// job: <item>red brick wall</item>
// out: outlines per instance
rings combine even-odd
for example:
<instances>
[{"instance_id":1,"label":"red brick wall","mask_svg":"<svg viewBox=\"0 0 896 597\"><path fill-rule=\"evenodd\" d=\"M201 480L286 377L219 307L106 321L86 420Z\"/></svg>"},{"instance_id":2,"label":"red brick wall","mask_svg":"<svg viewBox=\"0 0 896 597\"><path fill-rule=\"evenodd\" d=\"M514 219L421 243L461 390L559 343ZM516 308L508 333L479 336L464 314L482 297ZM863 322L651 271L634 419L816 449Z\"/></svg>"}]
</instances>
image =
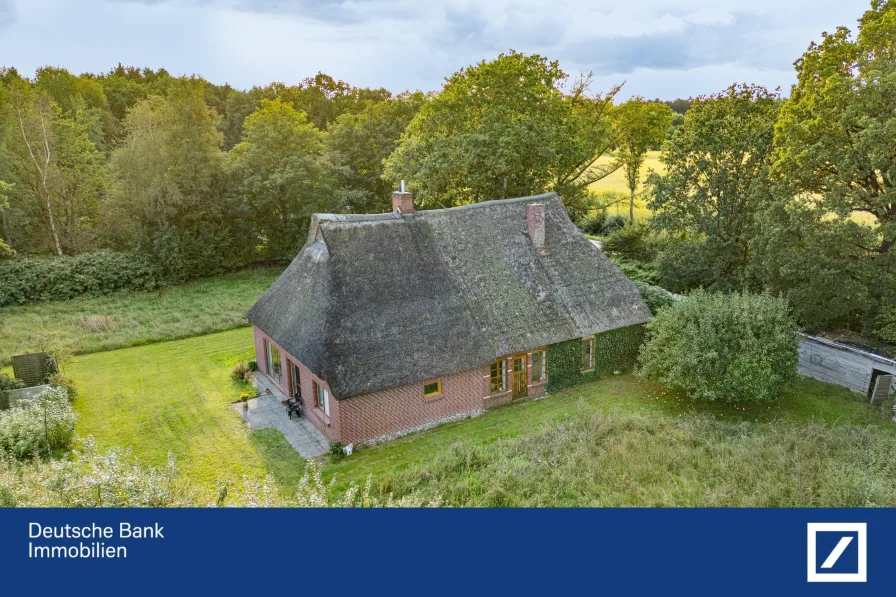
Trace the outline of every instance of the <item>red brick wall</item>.
<instances>
[{"instance_id":1,"label":"red brick wall","mask_svg":"<svg viewBox=\"0 0 896 597\"><path fill-rule=\"evenodd\" d=\"M281 350L282 380L273 380L287 395L290 382L290 361L298 366L303 409L308 419L324 433L331 442L339 441L344 444L382 441L456 417L475 415L486 409L511 402L512 374L512 357L507 357L507 392L490 396L490 366L442 376L442 395L424 398L423 382L403 386L339 401L330 393L330 417L317 407L313 387L315 381L329 391L326 381L319 379L303 364L283 350L258 328L254 328L255 349L259 370L267 374L267 360L264 348L265 339ZM529 351L527 373L528 395L533 398L544 392L547 381L531 383L532 356Z\"/></svg>"},{"instance_id":2,"label":"red brick wall","mask_svg":"<svg viewBox=\"0 0 896 597\"><path fill-rule=\"evenodd\" d=\"M422 383L411 384L345 400L340 405L342 443L364 443L376 440L385 440L411 430L419 429L453 417L478 414L483 410L483 398L488 392L488 367L442 376L442 395L425 399Z\"/></svg>"}]
</instances>

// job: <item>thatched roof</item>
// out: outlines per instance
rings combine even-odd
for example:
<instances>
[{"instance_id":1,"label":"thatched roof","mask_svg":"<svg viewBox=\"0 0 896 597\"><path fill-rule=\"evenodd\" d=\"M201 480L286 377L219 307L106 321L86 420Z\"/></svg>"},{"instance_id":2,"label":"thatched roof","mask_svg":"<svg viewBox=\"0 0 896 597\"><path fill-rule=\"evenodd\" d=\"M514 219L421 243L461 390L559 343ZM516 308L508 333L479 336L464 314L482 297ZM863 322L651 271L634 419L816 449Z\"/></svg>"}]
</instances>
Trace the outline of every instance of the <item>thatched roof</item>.
<instances>
[{"instance_id":1,"label":"thatched roof","mask_svg":"<svg viewBox=\"0 0 896 597\"><path fill-rule=\"evenodd\" d=\"M576 228L556 194L480 203L449 209L375 215L315 215L307 244L282 275L246 314L247 319L329 384L336 399L343 399L486 365L501 356L647 321L650 313L633 284ZM545 203L545 251L539 254L527 235L527 203Z\"/></svg>"}]
</instances>

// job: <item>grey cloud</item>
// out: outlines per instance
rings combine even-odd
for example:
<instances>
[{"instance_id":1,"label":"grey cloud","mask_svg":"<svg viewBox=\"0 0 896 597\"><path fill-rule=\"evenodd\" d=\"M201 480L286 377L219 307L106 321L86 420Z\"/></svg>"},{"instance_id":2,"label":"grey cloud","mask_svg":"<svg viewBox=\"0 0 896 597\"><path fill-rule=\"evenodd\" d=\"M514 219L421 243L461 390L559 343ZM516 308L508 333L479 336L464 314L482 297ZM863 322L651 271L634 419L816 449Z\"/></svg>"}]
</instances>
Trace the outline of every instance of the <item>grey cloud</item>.
<instances>
[{"instance_id":1,"label":"grey cloud","mask_svg":"<svg viewBox=\"0 0 896 597\"><path fill-rule=\"evenodd\" d=\"M443 30L454 43L465 42L479 43L483 40L485 31L489 24L487 19L481 11L470 7L458 8L447 6L444 13L445 23Z\"/></svg>"},{"instance_id":2,"label":"grey cloud","mask_svg":"<svg viewBox=\"0 0 896 597\"><path fill-rule=\"evenodd\" d=\"M377 19L387 18L401 20L413 20L415 4L411 1L406 3L399 0L224 0L110 0L119 3L138 3L147 5L172 4L207 6L252 13L296 16L324 23L341 24L361 24Z\"/></svg>"},{"instance_id":3,"label":"grey cloud","mask_svg":"<svg viewBox=\"0 0 896 597\"><path fill-rule=\"evenodd\" d=\"M770 18L742 15L737 15L731 24L723 25L688 25L678 32L628 37L595 36L589 39L567 44L560 55L581 64L589 65L598 74L628 74L639 68L678 70L715 65L734 64L756 68L776 68L790 64L786 52L791 43L779 44L780 31L776 37L774 24Z\"/></svg>"},{"instance_id":4,"label":"grey cloud","mask_svg":"<svg viewBox=\"0 0 896 597\"><path fill-rule=\"evenodd\" d=\"M80 0L76 3L53 0L60 10L40 10L45 5L27 0L0 0L0 53L5 63L28 71L44 64L57 64L81 71L100 71L119 60L163 66L175 72L195 72L246 87L272 80L294 80L320 70L356 84L405 88L437 89L445 75L511 49L557 59L569 74L592 71L603 81L628 80L640 94L667 96L667 88L685 89L727 79L777 83L793 75L792 63L822 31L853 24L867 7L867 0L715 0L643 0L620 3L616 0L488 0L279 0ZM39 35L41 44L30 43Z\"/></svg>"},{"instance_id":5,"label":"grey cloud","mask_svg":"<svg viewBox=\"0 0 896 597\"><path fill-rule=\"evenodd\" d=\"M16 20L16 13L14 0L0 0L0 31L12 25Z\"/></svg>"}]
</instances>

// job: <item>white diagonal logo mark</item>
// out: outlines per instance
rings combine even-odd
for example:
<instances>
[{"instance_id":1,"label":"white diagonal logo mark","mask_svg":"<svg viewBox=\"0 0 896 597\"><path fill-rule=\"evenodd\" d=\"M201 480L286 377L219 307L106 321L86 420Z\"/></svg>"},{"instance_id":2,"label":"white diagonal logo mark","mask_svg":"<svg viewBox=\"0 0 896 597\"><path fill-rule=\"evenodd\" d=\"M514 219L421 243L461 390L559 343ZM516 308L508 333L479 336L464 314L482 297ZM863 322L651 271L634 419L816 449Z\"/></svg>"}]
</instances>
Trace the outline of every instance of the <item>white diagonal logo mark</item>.
<instances>
[{"instance_id":1,"label":"white diagonal logo mark","mask_svg":"<svg viewBox=\"0 0 896 597\"><path fill-rule=\"evenodd\" d=\"M852 536L843 536L821 566L822 569L829 569L834 566L851 542L853 538Z\"/></svg>"}]
</instances>

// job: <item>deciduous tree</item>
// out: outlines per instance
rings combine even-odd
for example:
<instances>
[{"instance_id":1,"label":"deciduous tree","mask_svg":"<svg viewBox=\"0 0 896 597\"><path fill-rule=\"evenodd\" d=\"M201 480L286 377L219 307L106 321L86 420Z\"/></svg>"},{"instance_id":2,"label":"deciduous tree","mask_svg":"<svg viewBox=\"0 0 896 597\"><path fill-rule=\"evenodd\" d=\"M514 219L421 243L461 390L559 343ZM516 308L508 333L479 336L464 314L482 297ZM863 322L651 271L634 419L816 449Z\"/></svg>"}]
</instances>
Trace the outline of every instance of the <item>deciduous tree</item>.
<instances>
[{"instance_id":1,"label":"deciduous tree","mask_svg":"<svg viewBox=\"0 0 896 597\"><path fill-rule=\"evenodd\" d=\"M896 4L882 0L873 0L871 9L861 18L859 32L854 38L845 26L823 36L821 43L812 43L805 54L796 62L797 81L782 109L775 136L777 147L775 173L795 186L797 201L809 201L818 207L815 223L826 227L839 226L838 237L855 239L861 251L857 257L871 266L872 274L864 280L871 299L865 313L866 331L872 330L879 305L896 291L896 188L896 36ZM854 235L854 214L862 214L867 233Z\"/></svg>"},{"instance_id":2,"label":"deciduous tree","mask_svg":"<svg viewBox=\"0 0 896 597\"><path fill-rule=\"evenodd\" d=\"M512 52L461 70L448 79L442 91L424 104L409 125L396 150L386 161L385 177L392 182L407 179L423 205L445 206L559 190L566 200L584 192L589 184L612 171L612 167L597 165L597 160L615 142L608 114L616 89L604 96L587 94L589 78L578 80L566 94L562 88L567 77L558 64L537 55L528 55Z\"/></svg>"},{"instance_id":3,"label":"deciduous tree","mask_svg":"<svg viewBox=\"0 0 896 597\"><path fill-rule=\"evenodd\" d=\"M629 223L634 224L634 202L646 153L652 147L660 145L667 137L671 129L673 120L673 112L666 104L646 101L642 98L634 97L615 109L614 119L618 132L618 157L623 169L630 194L629 201Z\"/></svg>"},{"instance_id":4,"label":"deciduous tree","mask_svg":"<svg viewBox=\"0 0 896 597\"><path fill-rule=\"evenodd\" d=\"M697 267L709 274L709 279L692 281L697 285L730 288L740 285L749 257L749 232L758 206L769 199L768 171L772 160L774 127L779 109L779 97L759 86L735 85L720 94L695 99L683 124L665 145L660 159L666 174L653 173L648 177L649 207L656 212L653 222L659 229L689 238L686 244L670 245L669 251L687 250L687 259L668 259L665 263ZM690 272L673 272L668 276L690 278Z\"/></svg>"},{"instance_id":5,"label":"deciduous tree","mask_svg":"<svg viewBox=\"0 0 896 597\"><path fill-rule=\"evenodd\" d=\"M300 112L280 100L262 100L259 109L246 118L241 142L228 155L228 170L236 193L247 202L254 229L263 238L266 256L279 259L292 259L298 250L310 216L315 210L327 205L331 197L324 183L328 171L322 133Z\"/></svg>"},{"instance_id":6,"label":"deciduous tree","mask_svg":"<svg viewBox=\"0 0 896 597\"><path fill-rule=\"evenodd\" d=\"M389 101L372 103L358 114L347 113L340 116L330 125L326 137L326 146L333 169L333 175L340 204L345 211L355 213L376 213L390 210L390 192L393 187L390 181L383 178L384 167L383 162L394 150L403 132L425 99L424 93L403 94Z\"/></svg>"}]
</instances>

